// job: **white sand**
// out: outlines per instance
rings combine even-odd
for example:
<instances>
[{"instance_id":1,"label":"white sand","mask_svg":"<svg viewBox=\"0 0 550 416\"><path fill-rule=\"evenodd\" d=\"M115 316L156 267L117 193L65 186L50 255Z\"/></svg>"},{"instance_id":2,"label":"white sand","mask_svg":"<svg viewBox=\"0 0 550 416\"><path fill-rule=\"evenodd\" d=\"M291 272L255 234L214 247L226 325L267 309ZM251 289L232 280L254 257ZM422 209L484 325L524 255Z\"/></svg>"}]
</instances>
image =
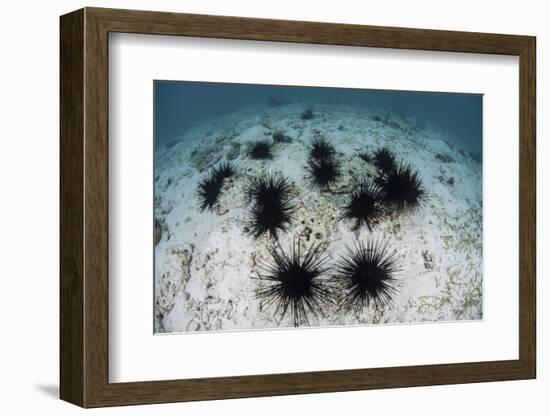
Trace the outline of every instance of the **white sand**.
<instances>
[{"instance_id":1,"label":"white sand","mask_svg":"<svg viewBox=\"0 0 550 416\"><path fill-rule=\"evenodd\" d=\"M324 316L310 317L310 325L370 324L481 319L482 315L482 210L481 165L446 141L443 133L408 118L365 107L337 105L314 105L315 118L304 122L299 118L306 105L293 104L282 107L246 110L198 127L168 146L157 149L155 215L163 225L162 239L155 249L155 328L157 332L253 329L292 326L290 313L281 321L271 310L262 310L262 305L254 296L254 289L263 283L254 279L258 272L257 260L270 260L266 250L273 241L266 237L255 240L243 231L247 224L248 212L242 193L251 176L265 171L280 172L295 182L299 202L292 228L279 239L283 248L289 248L293 237L300 236L304 248L319 240L327 241L329 257L337 259L356 238L364 240L372 234L363 226L358 233L352 230L353 222L335 221L351 187L368 172L374 177L374 169L355 155L356 150L389 147L397 156L418 170L428 194L426 204L416 213L386 218L373 229L372 236L385 239L401 258L401 270L397 275L399 290L392 305L381 310L368 309L356 316L342 313L336 308L328 309ZM304 178L308 144L317 130L336 146L343 174L331 192L320 192L306 185ZM238 175L225 183L222 197L213 212L200 212L196 193L198 180L213 166L226 158L229 153L236 157L232 161L238 169ZM293 139L293 143L278 143L273 147L274 159L269 161L250 160L246 154L247 144L258 139L271 139L271 133L279 129ZM436 159L436 153L450 156L455 162L446 162Z\"/></svg>"}]
</instances>

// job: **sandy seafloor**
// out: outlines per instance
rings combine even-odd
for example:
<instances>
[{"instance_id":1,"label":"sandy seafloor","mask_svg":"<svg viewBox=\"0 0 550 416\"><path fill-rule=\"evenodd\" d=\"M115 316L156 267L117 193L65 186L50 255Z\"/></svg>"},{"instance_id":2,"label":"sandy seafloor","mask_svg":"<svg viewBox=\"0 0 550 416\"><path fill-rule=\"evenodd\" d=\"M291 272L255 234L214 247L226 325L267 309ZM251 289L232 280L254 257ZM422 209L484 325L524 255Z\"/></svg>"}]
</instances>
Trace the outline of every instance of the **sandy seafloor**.
<instances>
[{"instance_id":1,"label":"sandy seafloor","mask_svg":"<svg viewBox=\"0 0 550 416\"><path fill-rule=\"evenodd\" d=\"M319 239L328 245L327 254L336 260L353 241L373 237L385 239L391 248L397 250L402 269L396 276L400 284L391 306L378 309L370 307L357 316L344 313L335 306L318 317L309 316L310 326L326 326L474 320L482 318L482 167L479 160L453 145L443 133L416 119L369 107L338 104L314 104L314 119L303 121L300 116L308 104L296 103L282 106L245 109L197 126L173 141L157 146L155 158L155 216L162 226L162 238L155 247L155 333L199 331L235 330L293 327L290 312L281 322L272 309L264 310L255 295L255 288L265 283L253 278L258 272L258 262L270 260L267 249L274 241L265 235L256 241L244 231L250 216L242 192L252 176L265 172L281 172L293 181L298 204L289 233L279 235L282 248L288 250L294 236L306 248ZM401 159L418 170L427 193L426 202L417 213L386 217L370 233L364 225L357 232L352 221L336 221L349 191L363 176L372 181L376 174L375 168L355 155L357 150L374 150L385 145L396 154L398 163ZM335 146L343 173L336 185L323 193L306 184L305 174L308 146L315 134L321 134ZM225 181L222 195L214 210L201 212L196 194L198 181L214 166L227 159L237 167L237 175ZM251 160L247 154L248 143L268 138L278 129L291 137L293 142L274 144L272 160Z\"/></svg>"}]
</instances>

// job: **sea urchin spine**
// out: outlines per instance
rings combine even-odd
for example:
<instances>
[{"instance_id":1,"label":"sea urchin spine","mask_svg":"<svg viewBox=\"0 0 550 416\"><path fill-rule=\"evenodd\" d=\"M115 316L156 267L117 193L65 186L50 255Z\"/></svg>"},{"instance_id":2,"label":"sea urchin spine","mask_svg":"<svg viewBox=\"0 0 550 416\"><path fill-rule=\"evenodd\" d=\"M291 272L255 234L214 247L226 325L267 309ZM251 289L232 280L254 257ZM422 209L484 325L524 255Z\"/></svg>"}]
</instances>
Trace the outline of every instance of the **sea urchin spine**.
<instances>
[{"instance_id":1,"label":"sea urchin spine","mask_svg":"<svg viewBox=\"0 0 550 416\"><path fill-rule=\"evenodd\" d=\"M347 247L347 253L337 261L334 282L343 290L342 300L344 308L353 313L358 314L372 304L378 309L391 304L392 298L397 290L397 282L394 276L398 269L398 259L395 253L389 250L387 244L379 240L369 239L366 244L362 242L357 243L352 247Z\"/></svg>"},{"instance_id":2,"label":"sea urchin spine","mask_svg":"<svg viewBox=\"0 0 550 416\"><path fill-rule=\"evenodd\" d=\"M311 158L306 166L307 176L306 178L311 185L316 186L322 189L325 189L336 182L341 174L340 165L335 159L331 158L316 160Z\"/></svg>"},{"instance_id":3,"label":"sea urchin spine","mask_svg":"<svg viewBox=\"0 0 550 416\"><path fill-rule=\"evenodd\" d=\"M271 150L272 144L268 141L264 140L260 140L251 144L248 153L250 158L259 160L268 159L272 159L273 155Z\"/></svg>"},{"instance_id":4,"label":"sea urchin spine","mask_svg":"<svg viewBox=\"0 0 550 416\"><path fill-rule=\"evenodd\" d=\"M357 187L349 196L343 209L343 213L340 218L356 220L356 228L359 228L362 224L366 225L369 231L372 231L372 227L378 223L383 214L381 206L381 196L379 188L375 185L362 181Z\"/></svg>"},{"instance_id":5,"label":"sea urchin spine","mask_svg":"<svg viewBox=\"0 0 550 416\"><path fill-rule=\"evenodd\" d=\"M323 137L319 135L314 137L309 148L309 157L306 168L307 172L306 178L312 186L316 186L322 189L326 188L337 180L340 175L340 166L338 162L335 158L336 151L333 145L326 141L327 140Z\"/></svg>"},{"instance_id":6,"label":"sea urchin spine","mask_svg":"<svg viewBox=\"0 0 550 416\"><path fill-rule=\"evenodd\" d=\"M269 174L254 178L246 191L247 202L251 205L251 232L256 239L268 232L272 237L277 238L278 232L287 230L288 226L291 224L292 214L295 208L292 198L290 194L291 185L288 179L280 175Z\"/></svg>"},{"instance_id":7,"label":"sea urchin spine","mask_svg":"<svg viewBox=\"0 0 550 416\"><path fill-rule=\"evenodd\" d=\"M420 208L424 201L426 193L419 175L418 171L414 170L410 165L404 164L400 164L397 168L377 178L377 182L380 186L382 191L381 195L383 200L386 205L393 208L399 212L414 212Z\"/></svg>"},{"instance_id":8,"label":"sea urchin spine","mask_svg":"<svg viewBox=\"0 0 550 416\"><path fill-rule=\"evenodd\" d=\"M356 152L356 155L364 161L368 163L371 163L373 160L373 156L366 150L361 150Z\"/></svg>"},{"instance_id":9,"label":"sea urchin spine","mask_svg":"<svg viewBox=\"0 0 550 416\"><path fill-rule=\"evenodd\" d=\"M220 182L223 182L223 180L232 176L235 174L235 169L233 165L229 162L223 162L225 163L221 163L218 167L213 168L212 172L214 177Z\"/></svg>"},{"instance_id":10,"label":"sea urchin spine","mask_svg":"<svg viewBox=\"0 0 550 416\"><path fill-rule=\"evenodd\" d=\"M300 247L300 241L293 241L290 252L286 252L278 245L270 248L271 261L265 264L260 262L259 266L262 270L257 278L269 284L256 290L256 297L263 301L263 306L267 309L274 307L273 315L278 317L279 324L288 312L290 312L294 327L309 325L308 314L317 317L327 303L334 303L334 295L329 282L326 277L328 269L324 266L329 258L325 255L325 250L322 243L315 244L310 247L302 258Z\"/></svg>"},{"instance_id":11,"label":"sea urchin spine","mask_svg":"<svg viewBox=\"0 0 550 416\"><path fill-rule=\"evenodd\" d=\"M373 156L374 158L374 164L379 171L383 173L387 173L395 169L396 165L396 161L394 153L390 151L386 146L375 151Z\"/></svg>"},{"instance_id":12,"label":"sea urchin spine","mask_svg":"<svg viewBox=\"0 0 550 416\"><path fill-rule=\"evenodd\" d=\"M213 173L214 172L210 172L207 176L201 179L198 185L198 189L197 194L198 194L200 210L203 211L206 209L212 211L214 206L218 200L221 193L222 185Z\"/></svg>"},{"instance_id":13,"label":"sea urchin spine","mask_svg":"<svg viewBox=\"0 0 550 416\"><path fill-rule=\"evenodd\" d=\"M200 210L203 211L207 209L211 211L221 195L224 179L231 177L235 174L235 169L230 163L226 162L213 169L204 177L199 181L197 194L198 194Z\"/></svg>"},{"instance_id":14,"label":"sea urchin spine","mask_svg":"<svg viewBox=\"0 0 550 416\"><path fill-rule=\"evenodd\" d=\"M336 153L334 146L326 140L323 136L317 135L312 139L309 149L309 158L311 159L320 160L325 159L334 158Z\"/></svg>"}]
</instances>

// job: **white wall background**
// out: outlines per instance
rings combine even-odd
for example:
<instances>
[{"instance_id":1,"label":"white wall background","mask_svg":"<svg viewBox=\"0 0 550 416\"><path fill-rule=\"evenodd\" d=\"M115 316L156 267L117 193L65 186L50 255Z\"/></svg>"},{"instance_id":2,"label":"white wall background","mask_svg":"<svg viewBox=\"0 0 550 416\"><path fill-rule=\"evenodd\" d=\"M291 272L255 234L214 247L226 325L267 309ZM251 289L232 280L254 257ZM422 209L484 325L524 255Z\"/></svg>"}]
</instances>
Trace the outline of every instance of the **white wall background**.
<instances>
[{"instance_id":1,"label":"white wall background","mask_svg":"<svg viewBox=\"0 0 550 416\"><path fill-rule=\"evenodd\" d=\"M544 354L548 333L542 330L549 312L542 303L550 300L549 286L544 283L544 242L550 238L549 222L543 222L542 213L550 209L550 201L542 190L550 171L542 166L550 157L550 146L544 143L545 102L550 100L546 62L550 52L550 29L545 2L533 0L513 1L498 0L476 1L466 0L451 2L416 0L361 2L351 0L313 1L282 0L272 1L234 0L224 2L211 0L154 1L150 0L88 1L53 0L46 2L21 0L17 2L4 2L0 18L1 43L0 84L0 187L2 195L0 222L0 319L2 331L0 347L0 409L2 414L40 414L73 415L84 411L58 400L58 125L59 52L58 16L83 6L96 6L303 20L536 35L538 39L538 214L538 309L539 351L538 380L346 393L281 397L181 404L173 404L87 411L88 414L172 415L249 414L378 414L444 415L483 414L514 415L518 414L547 415L550 409L550 363Z\"/></svg>"}]
</instances>

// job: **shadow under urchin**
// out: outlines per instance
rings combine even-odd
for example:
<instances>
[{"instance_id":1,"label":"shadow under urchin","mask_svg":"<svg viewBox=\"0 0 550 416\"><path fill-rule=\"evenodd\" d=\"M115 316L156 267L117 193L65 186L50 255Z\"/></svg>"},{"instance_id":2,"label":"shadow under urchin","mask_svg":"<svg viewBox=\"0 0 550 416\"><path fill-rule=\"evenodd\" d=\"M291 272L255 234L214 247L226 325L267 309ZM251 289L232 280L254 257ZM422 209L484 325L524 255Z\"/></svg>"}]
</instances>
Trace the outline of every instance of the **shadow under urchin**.
<instances>
[{"instance_id":1,"label":"shadow under urchin","mask_svg":"<svg viewBox=\"0 0 550 416\"><path fill-rule=\"evenodd\" d=\"M377 183L381 189L382 199L385 205L394 209L400 213L417 211L425 201L426 193L419 175L418 171L414 170L410 165L401 163L397 168L386 174L381 175L377 179Z\"/></svg>"},{"instance_id":2,"label":"shadow under urchin","mask_svg":"<svg viewBox=\"0 0 550 416\"><path fill-rule=\"evenodd\" d=\"M283 320L287 313L291 314L294 327L309 325L309 315L316 317L323 311L326 305L335 302L335 295L327 274L329 269L325 266L328 260L324 246L322 242L311 245L302 258L300 246L300 240L294 240L290 249L287 253L278 244L268 249L271 259L268 263L259 263L260 268L264 270L258 274L258 279L268 284L256 290L256 297L262 301L265 308L270 309L274 307L273 316L278 318L278 325Z\"/></svg>"},{"instance_id":3,"label":"shadow under urchin","mask_svg":"<svg viewBox=\"0 0 550 416\"><path fill-rule=\"evenodd\" d=\"M362 181L350 194L343 208L343 212L339 219L346 219L355 220L356 223L354 228L357 229L364 225L372 232L372 227L377 224L383 216L383 211L381 205L381 193L379 188L374 184Z\"/></svg>"},{"instance_id":4,"label":"shadow under urchin","mask_svg":"<svg viewBox=\"0 0 550 416\"><path fill-rule=\"evenodd\" d=\"M221 195L224 179L231 177L235 174L235 169L231 163L227 162L221 164L221 165L210 170L208 174L199 181L198 186L197 194L199 201L199 205L201 212L207 209L211 211Z\"/></svg>"},{"instance_id":5,"label":"shadow under urchin","mask_svg":"<svg viewBox=\"0 0 550 416\"><path fill-rule=\"evenodd\" d=\"M386 147L375 150L372 157L375 166L380 172L387 173L395 169L396 165L396 161L395 154Z\"/></svg>"},{"instance_id":6,"label":"shadow under urchin","mask_svg":"<svg viewBox=\"0 0 550 416\"><path fill-rule=\"evenodd\" d=\"M272 145L269 141L265 140L261 140L251 144L248 150L248 154L250 158L259 160L266 159L272 159L273 155L272 154Z\"/></svg>"},{"instance_id":7,"label":"shadow under urchin","mask_svg":"<svg viewBox=\"0 0 550 416\"><path fill-rule=\"evenodd\" d=\"M286 232L292 221L292 215L296 207L291 195L291 184L289 180L281 175L275 174L266 174L256 177L254 177L245 192L247 203L251 205L251 209L250 232L256 239L267 233L274 238L278 238L278 232Z\"/></svg>"},{"instance_id":8,"label":"shadow under urchin","mask_svg":"<svg viewBox=\"0 0 550 416\"><path fill-rule=\"evenodd\" d=\"M366 244L361 241L357 243L352 247L347 247L347 252L336 262L333 280L342 292L341 304L343 308L352 313L358 314L373 304L375 308L380 309L391 304L393 297L397 291L397 281L394 276L399 270L399 261L395 252L389 250L387 244L380 240L369 239Z\"/></svg>"}]
</instances>

